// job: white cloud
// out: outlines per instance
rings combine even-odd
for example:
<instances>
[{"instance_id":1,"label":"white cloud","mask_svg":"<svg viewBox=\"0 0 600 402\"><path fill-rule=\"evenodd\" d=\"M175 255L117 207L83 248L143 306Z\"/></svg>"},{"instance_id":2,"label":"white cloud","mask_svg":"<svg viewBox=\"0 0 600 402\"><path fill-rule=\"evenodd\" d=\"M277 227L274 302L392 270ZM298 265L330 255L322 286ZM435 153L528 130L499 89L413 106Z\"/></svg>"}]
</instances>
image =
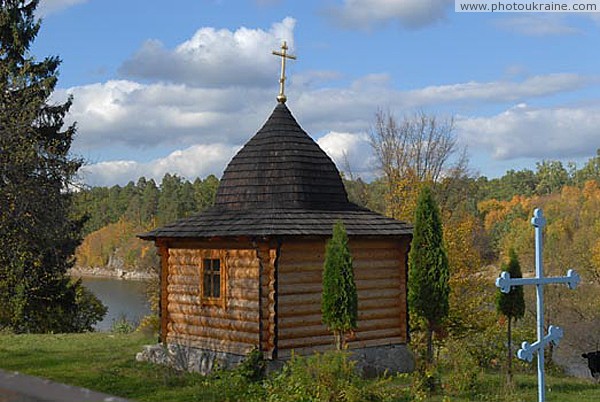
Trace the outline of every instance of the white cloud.
<instances>
[{"instance_id":1,"label":"white cloud","mask_svg":"<svg viewBox=\"0 0 600 402\"><path fill-rule=\"evenodd\" d=\"M155 84L147 85L122 80L71 88L64 92L74 95L74 101L68 121L76 121L79 129L76 147L80 149L97 149L116 144L137 148L151 147L166 143L184 146L200 142L209 143L226 139L232 143L238 143L244 140L260 123L269 111L269 104L266 99L275 99L262 89L248 89L242 90L230 88L220 89L192 88L182 85ZM64 93L58 92L56 98L64 97Z\"/></svg>"},{"instance_id":2,"label":"white cloud","mask_svg":"<svg viewBox=\"0 0 600 402\"><path fill-rule=\"evenodd\" d=\"M600 105L576 107L533 108L523 104L519 104L495 116L487 117L460 117L457 121L457 130L463 142L469 145L470 149L477 148L490 152L494 159L503 160L514 159L522 157L537 158L564 158L586 156L593 150L600 148Z\"/></svg>"},{"instance_id":3,"label":"white cloud","mask_svg":"<svg viewBox=\"0 0 600 402\"><path fill-rule=\"evenodd\" d=\"M468 101L484 100L492 102L507 101L512 101L552 95L559 93L573 91L584 87L599 80L597 78L572 74L563 73L561 74L549 74L530 77L520 82L511 81L475 82L462 83L450 85L437 85L411 91L407 96L417 103L433 103L454 102L463 100Z\"/></svg>"},{"instance_id":4,"label":"white cloud","mask_svg":"<svg viewBox=\"0 0 600 402\"><path fill-rule=\"evenodd\" d=\"M78 133L73 146L73 152L101 160L109 159L115 148L132 152L142 150L148 155L160 155L160 149L183 149L181 153L148 163L129 161L101 162L84 168L89 184L122 183L142 175L160 178L168 171L192 177L221 172L232 153L213 160L210 171L199 163L207 158L193 158L188 150L193 149L201 156L208 151L199 144L219 144L227 149L235 149L247 141L261 126L274 108L277 88L243 87L224 86L219 89L171 83L146 84L129 80L114 80L55 92L55 99L60 100L72 93L74 101L67 123L77 121ZM448 106L518 103L592 87L599 83L598 77L573 74L549 74L520 79L438 85L404 91L394 89L387 74L373 74L365 76L344 87L326 87L327 83L341 78L337 73L329 71L314 71L294 76L288 89L288 105L302 126L311 134L320 138L319 143L344 170L343 151L347 153L352 171L364 178L373 171L368 140L357 133L365 133L372 123L377 107L385 107L400 115L415 109ZM547 141L542 135L543 148L573 152L581 151L582 142L562 140L556 128L570 120L570 136L577 137L581 132L589 141L593 125L600 126L593 116L588 116L589 109L580 109L576 119L567 120L575 109L532 110L516 108L497 116L485 118L461 118L458 122L462 134L469 146L492 151L496 158L509 158L532 154L531 141L540 130L557 136ZM184 163L184 156L190 157L189 166ZM597 109L591 114L600 116Z\"/></svg>"},{"instance_id":5,"label":"white cloud","mask_svg":"<svg viewBox=\"0 0 600 402\"><path fill-rule=\"evenodd\" d=\"M373 174L373 164L371 148L366 134L359 134L330 131L316 141L319 145L334 161L339 170L366 179L372 178Z\"/></svg>"},{"instance_id":6,"label":"white cloud","mask_svg":"<svg viewBox=\"0 0 600 402\"><path fill-rule=\"evenodd\" d=\"M209 27L200 28L192 38L182 43L173 49L166 49L160 41L148 40L134 56L123 63L120 69L122 75L131 78L151 79L197 86L210 87L241 86L276 86L279 66L271 51L279 48L283 40L288 41L288 46L293 50L294 39L293 34L296 21L288 16L280 22L272 24L269 30L242 28L232 31L224 29L219 30Z\"/></svg>"},{"instance_id":7,"label":"white cloud","mask_svg":"<svg viewBox=\"0 0 600 402\"><path fill-rule=\"evenodd\" d=\"M345 26L353 28L367 28L379 25L386 22L396 21L401 25L407 28L419 28L436 22L444 18L454 2L451 0L344 0L344 4L331 10L333 17Z\"/></svg>"},{"instance_id":8,"label":"white cloud","mask_svg":"<svg viewBox=\"0 0 600 402\"><path fill-rule=\"evenodd\" d=\"M39 16L44 17L48 15L62 10L77 4L85 3L89 0L41 0L37 9L36 12Z\"/></svg>"},{"instance_id":9,"label":"white cloud","mask_svg":"<svg viewBox=\"0 0 600 402\"><path fill-rule=\"evenodd\" d=\"M191 87L181 84L141 84L133 81L121 80L70 88L56 93L56 99L64 98L67 92L75 97L68 122L76 121L78 125L78 136L74 145L76 152L87 152L116 145L139 149L158 147L168 144L172 150L174 145L181 148L195 144L220 142L232 144L242 144L259 128L275 105L276 91L262 88L205 88ZM326 131L363 133L369 126L377 107L388 107L399 112L444 104L519 102L576 90L598 83L596 78L569 74L551 74L518 81L474 82L429 87L408 91L400 91L390 88L386 75L369 75L343 88L320 88L303 81L293 85L288 89L290 107L308 132L318 135Z\"/></svg>"},{"instance_id":10,"label":"white cloud","mask_svg":"<svg viewBox=\"0 0 600 402\"><path fill-rule=\"evenodd\" d=\"M239 149L239 147L219 143L215 144L205 144L195 145L182 150L178 150L165 157L145 163L133 161L106 161L82 167L80 171L81 180L90 186L111 186L115 184L124 185L130 181L135 181L142 176L153 179L159 183L166 173L177 174L182 177L192 180L197 177L205 177L212 174L220 177L227 163Z\"/></svg>"},{"instance_id":11,"label":"white cloud","mask_svg":"<svg viewBox=\"0 0 600 402\"><path fill-rule=\"evenodd\" d=\"M564 18L555 14L548 14L542 15L530 14L530 15L515 17L509 17L498 20L497 26L506 31L518 33L529 36L547 36L580 34L581 30L568 24Z\"/></svg>"}]
</instances>

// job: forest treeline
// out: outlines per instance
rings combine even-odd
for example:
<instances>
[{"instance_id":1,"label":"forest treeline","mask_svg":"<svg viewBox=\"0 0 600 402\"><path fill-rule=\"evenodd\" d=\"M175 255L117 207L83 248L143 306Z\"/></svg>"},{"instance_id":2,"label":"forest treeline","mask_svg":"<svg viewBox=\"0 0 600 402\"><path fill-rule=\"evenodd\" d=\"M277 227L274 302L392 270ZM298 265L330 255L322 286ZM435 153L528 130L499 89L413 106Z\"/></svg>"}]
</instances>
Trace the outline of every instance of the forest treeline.
<instances>
[{"instance_id":1,"label":"forest treeline","mask_svg":"<svg viewBox=\"0 0 600 402\"><path fill-rule=\"evenodd\" d=\"M140 178L135 182L131 181L126 186L96 187L84 189L74 194L73 215L84 218L85 222L83 229L84 239L76 253L77 268L96 268L121 269L150 272L157 268L157 258L153 244L138 239L136 235L154 228L201 211L213 204L219 180L213 175L191 182L176 175L166 174L158 185L153 179Z\"/></svg>"},{"instance_id":2,"label":"forest treeline","mask_svg":"<svg viewBox=\"0 0 600 402\"><path fill-rule=\"evenodd\" d=\"M600 151L580 168L557 161L540 161L534 170L510 170L501 177L492 179L468 173L468 169L461 169L432 181L381 178L370 182L345 177L344 182L350 199L356 203L395 218L410 220L411 208L420 187L426 182L431 186L440 208L444 227L444 242L448 255L450 271L450 313L444 331L457 338L468 336L476 347L478 364L484 366L493 365L504 345L503 327L494 311L494 279L499 273L500 264L506 261L510 248L517 252L525 275L534 272L534 233L530 221L534 208L543 208L548 222L545 232L545 269L547 275L564 275L568 268L576 268L582 277L582 284L575 293L563 287L549 287L546 293L548 322L558 321L571 327L584 326L578 330L569 330L564 343L570 343L583 351L592 350L600 341L600 334L590 333L588 329L600 324L600 313L597 307L600 303ZM167 174L160 183L144 178L123 186L89 188L75 194L74 215L87 217L84 240L76 252L77 265L83 268L98 267L152 272L158 268L158 261L154 244L136 238L137 234L201 211L213 204L219 181L215 176L190 181L178 176ZM528 318L535 317L534 292L526 290ZM419 329L419 323L411 323L411 328ZM514 327L516 331L533 326Z\"/></svg>"},{"instance_id":3,"label":"forest treeline","mask_svg":"<svg viewBox=\"0 0 600 402\"><path fill-rule=\"evenodd\" d=\"M213 204L219 181L214 175L191 181L176 175L166 174L160 183L142 177L123 186L101 187L91 187L77 192L74 197L74 217L85 217L84 233L85 239L77 251L77 265L81 267L104 267L118 265L129 269L150 271L156 260L151 243L138 240L135 235L181 218L200 212ZM536 169L510 170L501 177L492 179L476 175L465 174L440 179L433 185L447 224L458 230L468 222L477 238L474 245L478 253L477 261L484 263L493 263L506 247L505 236L514 213L507 213L500 222L490 223L499 213L495 208L515 200L534 199L538 202L551 199L552 195L559 196L565 187L584 188L589 181L600 182L600 149L598 155L592 158L579 170L574 164L563 165L560 161L544 161L537 164ZM394 216L394 197L384 177L371 182L345 177L344 181L350 200L380 213L411 221L410 216ZM406 203L410 203L410 198L405 195L401 199Z\"/></svg>"}]
</instances>

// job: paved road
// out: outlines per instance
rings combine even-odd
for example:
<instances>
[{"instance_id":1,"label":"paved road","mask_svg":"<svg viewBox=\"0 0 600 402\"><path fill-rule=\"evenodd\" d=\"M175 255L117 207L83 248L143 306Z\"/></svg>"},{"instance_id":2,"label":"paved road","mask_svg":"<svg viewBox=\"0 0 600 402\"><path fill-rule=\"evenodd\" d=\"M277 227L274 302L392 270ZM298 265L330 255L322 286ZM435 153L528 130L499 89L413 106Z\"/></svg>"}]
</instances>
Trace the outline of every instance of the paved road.
<instances>
[{"instance_id":1,"label":"paved road","mask_svg":"<svg viewBox=\"0 0 600 402\"><path fill-rule=\"evenodd\" d=\"M0 370L0 402L108 402L128 402L128 400L93 391L83 388L71 386L36 377L26 375L14 372L9 372Z\"/></svg>"}]
</instances>

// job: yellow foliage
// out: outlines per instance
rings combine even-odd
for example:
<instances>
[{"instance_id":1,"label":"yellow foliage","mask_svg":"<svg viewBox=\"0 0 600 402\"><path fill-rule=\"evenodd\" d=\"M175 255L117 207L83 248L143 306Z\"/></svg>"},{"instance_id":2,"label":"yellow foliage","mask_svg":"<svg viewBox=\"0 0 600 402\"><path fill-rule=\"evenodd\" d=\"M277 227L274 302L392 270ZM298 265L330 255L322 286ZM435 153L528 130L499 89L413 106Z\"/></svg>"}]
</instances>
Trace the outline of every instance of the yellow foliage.
<instances>
[{"instance_id":1,"label":"yellow foliage","mask_svg":"<svg viewBox=\"0 0 600 402\"><path fill-rule=\"evenodd\" d=\"M75 255L76 261L76 265L80 267L107 267L111 257L117 257L122 260L129 269L137 269L148 270L152 268L153 260L156 256L149 250L154 250L153 246L137 238L136 234L142 232L143 228L125 218L121 218L118 222L106 226L88 235L77 249Z\"/></svg>"}]
</instances>

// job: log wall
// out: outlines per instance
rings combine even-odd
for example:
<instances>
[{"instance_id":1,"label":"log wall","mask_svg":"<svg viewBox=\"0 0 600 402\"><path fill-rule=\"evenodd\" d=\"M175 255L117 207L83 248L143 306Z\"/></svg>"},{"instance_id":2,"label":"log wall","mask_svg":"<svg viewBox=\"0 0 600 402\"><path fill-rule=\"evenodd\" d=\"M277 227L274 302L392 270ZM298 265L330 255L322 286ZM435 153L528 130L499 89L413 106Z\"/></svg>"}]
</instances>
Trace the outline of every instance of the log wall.
<instances>
[{"instance_id":1,"label":"log wall","mask_svg":"<svg viewBox=\"0 0 600 402\"><path fill-rule=\"evenodd\" d=\"M358 328L353 339L348 342L349 348L365 347L404 343L408 341L406 302L406 258L410 240L364 239L351 239L349 244L353 258L354 272L358 295ZM321 322L322 269L325 255L325 240L287 240L282 244L278 264L277 285L278 289L277 312L277 345L279 357L288 357L292 350L299 354L333 348L333 336Z\"/></svg>"},{"instance_id":2,"label":"log wall","mask_svg":"<svg viewBox=\"0 0 600 402\"><path fill-rule=\"evenodd\" d=\"M168 272L166 290L166 341L190 346L243 355L260 344L259 293L259 260L254 249L212 249L168 248ZM201 304L201 266L203 258L221 258L222 264L221 275L225 275L225 283L223 303L206 305Z\"/></svg>"}]
</instances>

